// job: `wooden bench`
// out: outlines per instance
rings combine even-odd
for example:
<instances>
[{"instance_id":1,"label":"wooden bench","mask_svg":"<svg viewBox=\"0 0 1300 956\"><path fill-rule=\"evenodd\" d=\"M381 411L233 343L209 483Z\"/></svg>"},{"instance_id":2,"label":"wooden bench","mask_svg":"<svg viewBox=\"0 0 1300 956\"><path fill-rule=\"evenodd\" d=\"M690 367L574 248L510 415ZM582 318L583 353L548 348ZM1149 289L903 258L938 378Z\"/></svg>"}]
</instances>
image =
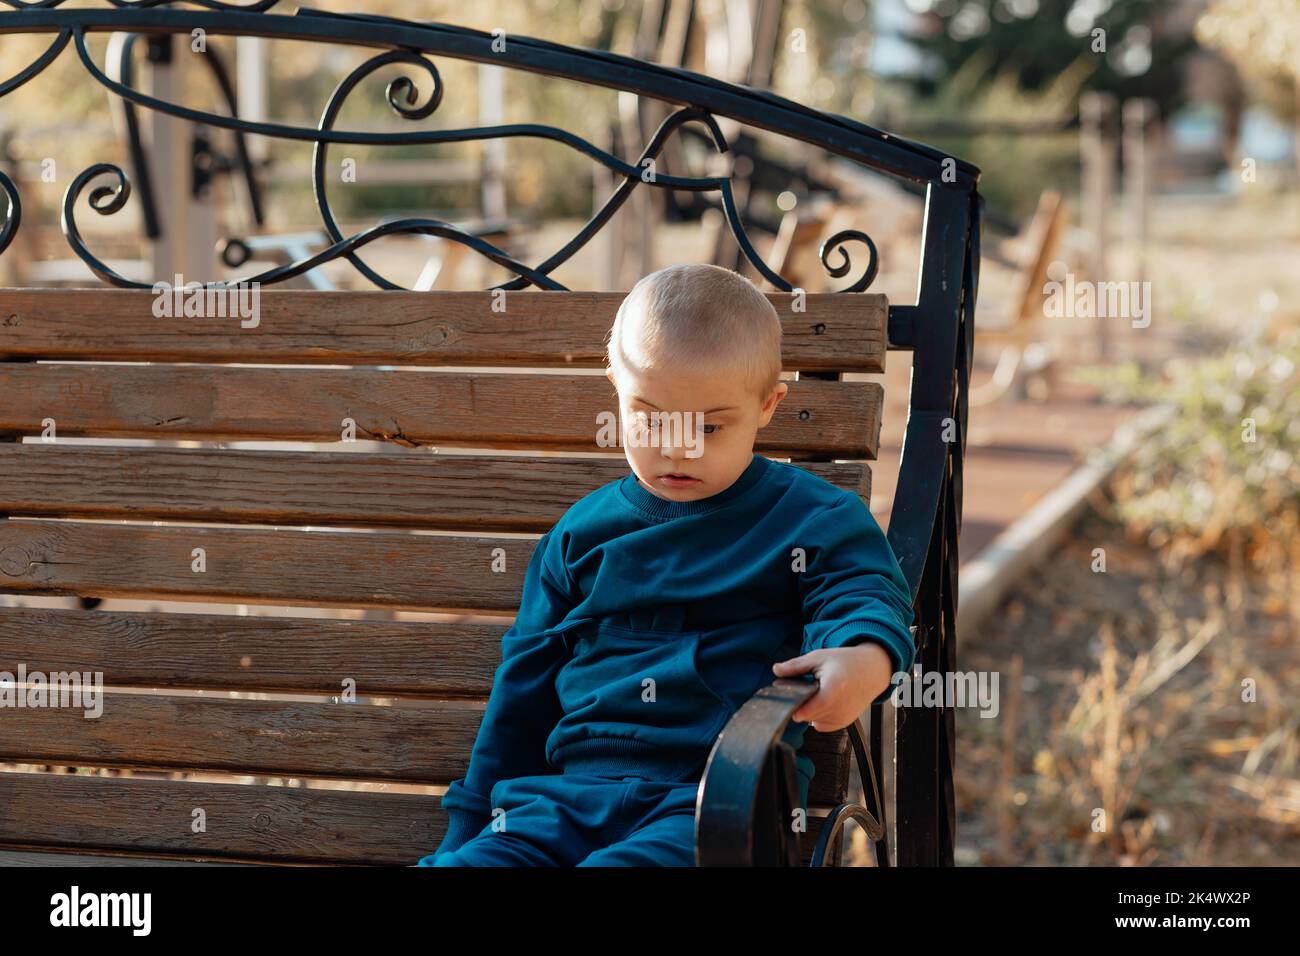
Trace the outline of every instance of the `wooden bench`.
<instances>
[{"instance_id":1,"label":"wooden bench","mask_svg":"<svg viewBox=\"0 0 1300 956\"><path fill-rule=\"evenodd\" d=\"M970 404L977 406L991 405L1011 393L1022 399L1026 394L1026 378L1041 377L1047 390L1052 388L1056 370L1056 359L1043 313L1043 288L1048 279L1048 270L1057 253L1067 224L1066 209L1061 195L1052 189L1041 193L1034 215L1015 245L1015 255L1007 261L1015 271L1013 292L1000 324L980 323L981 347L999 348L999 358L988 381L971 389Z\"/></svg>"},{"instance_id":2,"label":"wooden bench","mask_svg":"<svg viewBox=\"0 0 1300 956\"><path fill-rule=\"evenodd\" d=\"M432 789L464 773L507 623L356 620L360 609L511 615L534 542L577 498L629 471L623 454L596 446L596 414L619 408L603 374L604 339L622 294L515 292L494 312L492 293L261 291L259 325L241 329L238 318L156 318L150 292L115 290L4 290L0 335L0 495L0 592L15 596L84 595L105 599L100 608L0 607L0 670L98 672L106 688L101 717L66 708L0 709L0 759L11 765L0 776L0 845L9 850L257 862L410 864L440 843L445 819ZM801 465L868 500L883 398L878 383L798 380L759 439L760 453L849 459ZM810 295L805 313L792 313L789 293L771 293L784 324L786 368L824 373L883 369L887 305L881 296ZM848 802L850 735L810 733L806 748L818 767L809 800L812 815ZM123 600L345 609L336 619L112 609ZM761 759L746 715L725 729L714 760ZM81 438L198 440L203 448L83 444ZM334 442L314 451L227 449L218 442ZM711 831L709 807L701 814L701 847L715 850L731 836L726 818ZM340 437L350 419L358 439L383 439L387 450L352 453ZM820 832L814 821L799 847L808 862ZM791 681L764 693L797 704ZM365 366L380 362L421 367L381 373ZM518 367L516 372L478 372L474 365ZM206 830L191 827L196 807L205 811ZM61 767L112 769L70 774ZM55 441L40 439L53 420Z\"/></svg>"}]
</instances>

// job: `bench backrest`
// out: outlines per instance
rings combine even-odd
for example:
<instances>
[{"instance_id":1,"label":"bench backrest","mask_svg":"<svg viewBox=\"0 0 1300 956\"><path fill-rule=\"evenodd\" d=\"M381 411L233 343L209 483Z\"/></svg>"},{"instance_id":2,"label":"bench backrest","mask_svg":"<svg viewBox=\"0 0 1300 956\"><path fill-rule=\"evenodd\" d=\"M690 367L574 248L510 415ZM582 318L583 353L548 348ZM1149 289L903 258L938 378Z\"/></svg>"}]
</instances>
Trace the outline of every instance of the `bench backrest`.
<instances>
[{"instance_id":1,"label":"bench backrest","mask_svg":"<svg viewBox=\"0 0 1300 956\"><path fill-rule=\"evenodd\" d=\"M0 438L0 550L0 641L0 672L101 672L106 691L98 718L71 707L7 707L0 715L0 849L281 862L410 864L441 841L440 787L463 774L534 542L578 497L628 472L622 449L597 447L597 415L619 411L604 373L604 340L623 293L261 291L256 325L235 315L157 316L158 297L147 291L2 289L0 293ZM868 500L884 396L877 382L796 379L755 450L785 457ZM783 323L785 368L806 372L881 372L885 358L887 305L882 295L771 295ZM809 805L827 807L845 799L850 767L846 735L809 732L807 750L818 766ZM50 595L107 599L97 610L70 607ZM179 445L78 443L81 438L161 440ZM154 610L125 610L120 601L187 602ZM497 622L428 619L428 614L501 616ZM64 767L111 769L71 774Z\"/></svg>"}]
</instances>

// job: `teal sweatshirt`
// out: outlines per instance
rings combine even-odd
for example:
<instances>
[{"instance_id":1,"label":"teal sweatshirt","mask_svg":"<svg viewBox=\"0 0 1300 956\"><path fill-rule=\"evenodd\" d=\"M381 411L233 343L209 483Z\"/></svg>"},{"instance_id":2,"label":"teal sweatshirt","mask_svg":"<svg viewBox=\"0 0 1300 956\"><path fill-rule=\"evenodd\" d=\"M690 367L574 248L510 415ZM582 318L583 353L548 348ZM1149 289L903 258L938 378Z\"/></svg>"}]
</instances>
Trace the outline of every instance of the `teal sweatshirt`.
<instances>
[{"instance_id":1,"label":"teal sweatshirt","mask_svg":"<svg viewBox=\"0 0 1300 956\"><path fill-rule=\"evenodd\" d=\"M442 800L450 825L436 853L455 849L492 822L489 795L497 780L566 772L667 779L698 779L717 735L743 703L775 679L771 664L818 649L876 641L889 652L895 672L910 672L915 650L909 629L913 619L909 588L883 533L861 498L797 466L755 455L743 474L725 491L697 501L668 502L642 487L632 471L578 500L537 543L526 571L518 617L502 638L501 660L465 776L451 782ZM801 805L806 807L813 762L801 753L796 759ZM782 738L798 751L809 723L792 721Z\"/></svg>"}]
</instances>

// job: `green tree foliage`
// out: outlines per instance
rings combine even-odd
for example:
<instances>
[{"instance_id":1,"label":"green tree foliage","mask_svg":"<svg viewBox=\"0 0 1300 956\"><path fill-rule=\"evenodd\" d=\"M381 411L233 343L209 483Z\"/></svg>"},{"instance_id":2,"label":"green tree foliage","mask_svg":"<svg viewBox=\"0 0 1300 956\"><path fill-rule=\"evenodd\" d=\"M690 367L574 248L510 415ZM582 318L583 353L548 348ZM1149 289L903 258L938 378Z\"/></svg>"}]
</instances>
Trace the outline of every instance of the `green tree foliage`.
<instances>
[{"instance_id":1,"label":"green tree foliage","mask_svg":"<svg viewBox=\"0 0 1300 956\"><path fill-rule=\"evenodd\" d=\"M934 95L971 63L978 63L981 76L966 76L967 83L1009 72L1026 92L1042 89L1077 62L1089 66L1084 88L1110 92L1122 99L1140 95L1154 99L1165 116L1181 105L1183 92L1181 71L1185 56L1197 47L1194 38L1185 30L1168 25L1178 0L906 0L908 7L922 14L909 39L925 54L929 68L911 81L919 94Z\"/></svg>"}]
</instances>

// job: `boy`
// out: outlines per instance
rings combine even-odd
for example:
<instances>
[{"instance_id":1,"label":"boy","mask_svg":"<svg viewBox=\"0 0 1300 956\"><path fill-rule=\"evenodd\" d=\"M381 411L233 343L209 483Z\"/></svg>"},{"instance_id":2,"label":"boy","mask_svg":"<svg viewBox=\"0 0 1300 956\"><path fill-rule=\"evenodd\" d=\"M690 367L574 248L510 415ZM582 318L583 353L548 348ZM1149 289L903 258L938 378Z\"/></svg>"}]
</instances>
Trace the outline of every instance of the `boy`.
<instances>
[{"instance_id":1,"label":"boy","mask_svg":"<svg viewBox=\"0 0 1300 956\"><path fill-rule=\"evenodd\" d=\"M797 709L783 738L798 751L808 724L825 733L845 727L892 690L891 673L909 671L914 654L910 592L882 531L860 499L794 465L773 461L753 452L757 429L766 426L789 387L781 380L781 324L773 306L747 279L723 267L692 264L667 267L640 280L623 301L608 338L608 378L617 390L629 474L581 498L537 544L527 568L519 615L503 638L502 659L465 776L451 783L442 801L450 823L441 845L418 865L694 866L694 819L699 781L714 741L736 709L774 678L814 674L820 689ZM812 762L797 756L801 806L806 807Z\"/></svg>"}]
</instances>

